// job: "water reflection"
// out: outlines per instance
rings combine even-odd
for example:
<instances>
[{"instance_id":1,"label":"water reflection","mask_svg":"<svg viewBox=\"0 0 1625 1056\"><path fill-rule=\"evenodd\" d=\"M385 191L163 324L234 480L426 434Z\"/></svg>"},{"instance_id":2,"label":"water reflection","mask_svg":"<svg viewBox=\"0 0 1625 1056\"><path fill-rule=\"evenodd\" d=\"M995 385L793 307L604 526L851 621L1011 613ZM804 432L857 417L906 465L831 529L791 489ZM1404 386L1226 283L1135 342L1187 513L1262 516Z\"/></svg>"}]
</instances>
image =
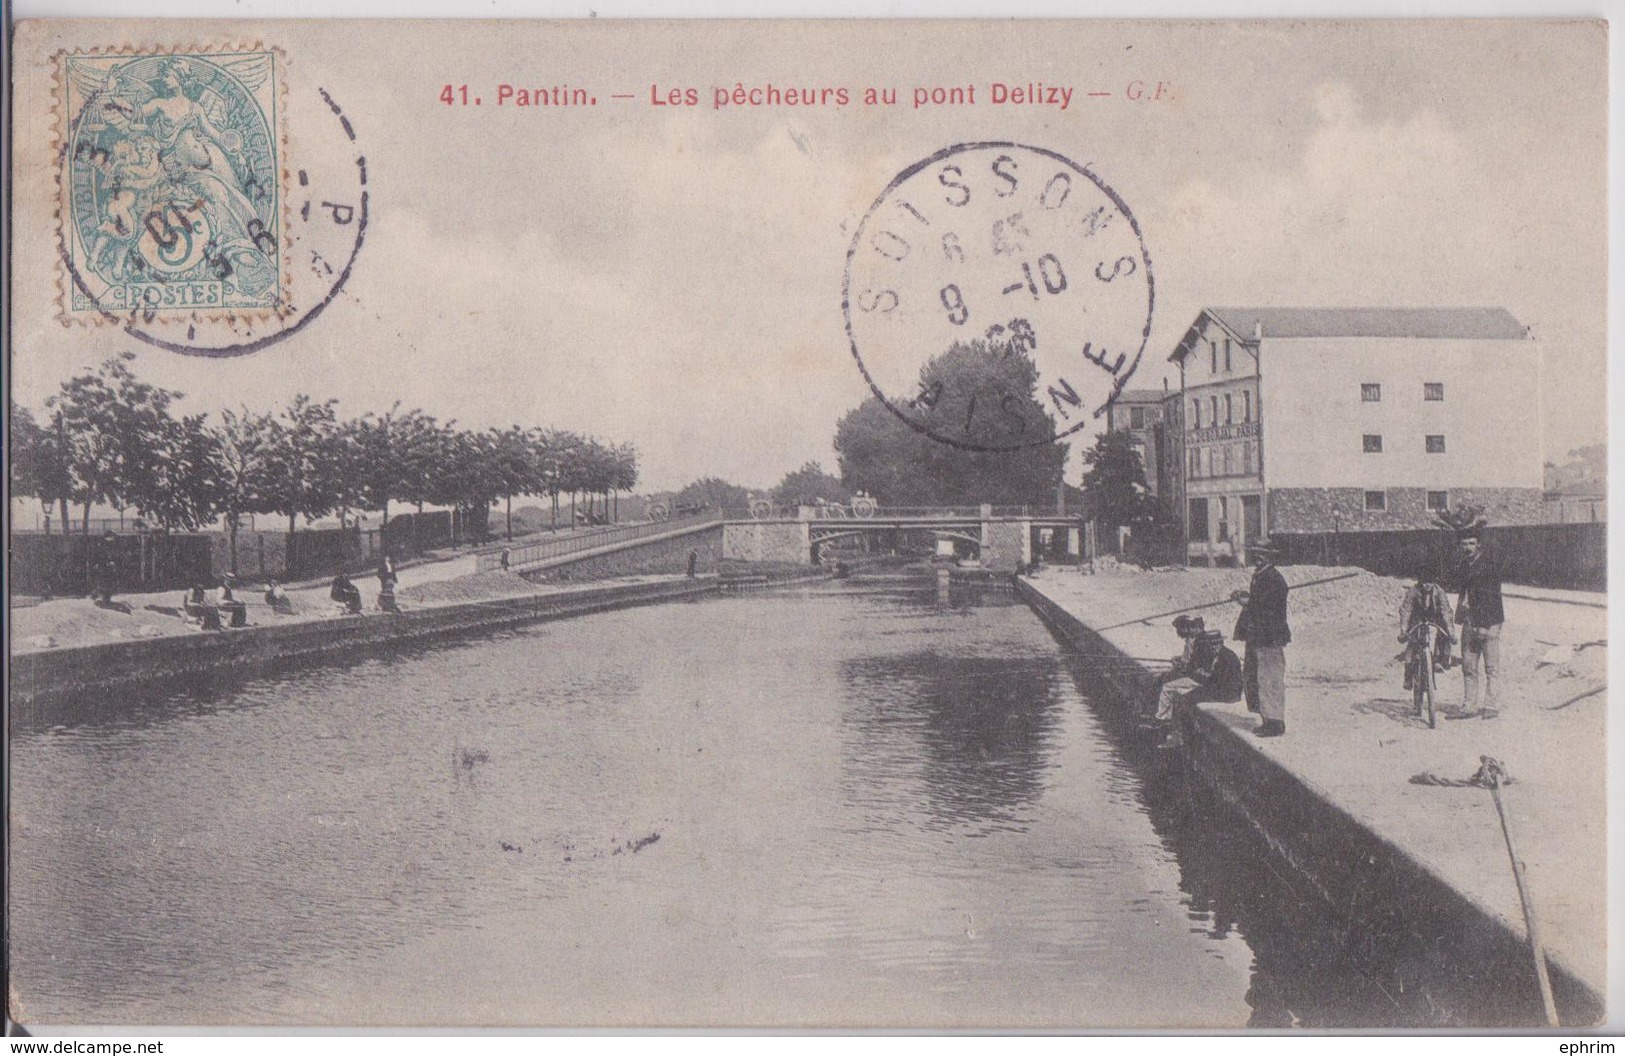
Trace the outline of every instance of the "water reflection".
<instances>
[{"instance_id":1,"label":"water reflection","mask_svg":"<svg viewBox=\"0 0 1625 1056\"><path fill-rule=\"evenodd\" d=\"M840 669L848 694L848 723L855 742L848 754L869 768L884 755L897 754L918 763L932 826L964 828L973 834L1003 825L1022 832L1025 810L1043 791L1042 774L1050 755L1048 743L1057 726L1057 699L1053 692L1054 664L1033 661L925 654L848 659Z\"/></svg>"},{"instance_id":2,"label":"water reflection","mask_svg":"<svg viewBox=\"0 0 1625 1056\"><path fill-rule=\"evenodd\" d=\"M1009 592L980 592L854 579L836 586L601 614L438 647L138 701L86 702L18 731L13 744L12 943L17 990L37 1021L714 1024L718 1023L1057 1026L1413 1023L1414 996L1396 1010L1344 952L1347 937L1277 876L1246 828L1203 806L1086 701L1085 676Z\"/></svg>"}]
</instances>

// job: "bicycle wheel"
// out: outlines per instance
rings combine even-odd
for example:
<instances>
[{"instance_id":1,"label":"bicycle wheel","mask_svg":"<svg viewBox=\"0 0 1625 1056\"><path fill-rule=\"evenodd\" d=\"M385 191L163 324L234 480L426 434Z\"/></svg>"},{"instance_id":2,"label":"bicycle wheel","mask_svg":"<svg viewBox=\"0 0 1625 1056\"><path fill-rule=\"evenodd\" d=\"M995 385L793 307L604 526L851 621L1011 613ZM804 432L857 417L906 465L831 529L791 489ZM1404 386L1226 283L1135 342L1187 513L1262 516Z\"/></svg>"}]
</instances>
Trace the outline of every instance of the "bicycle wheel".
<instances>
[{"instance_id":1,"label":"bicycle wheel","mask_svg":"<svg viewBox=\"0 0 1625 1056\"><path fill-rule=\"evenodd\" d=\"M1427 691L1423 674L1415 658L1406 660L1412 670L1412 677L1413 701L1415 709L1415 714L1419 717L1424 714L1424 702Z\"/></svg>"},{"instance_id":2,"label":"bicycle wheel","mask_svg":"<svg viewBox=\"0 0 1625 1056\"><path fill-rule=\"evenodd\" d=\"M1422 662L1423 669L1420 673L1420 681L1425 687L1424 694L1426 701L1427 716L1429 728L1436 728L1435 696L1436 690L1436 683L1433 659L1433 651L1429 649L1424 651Z\"/></svg>"}]
</instances>

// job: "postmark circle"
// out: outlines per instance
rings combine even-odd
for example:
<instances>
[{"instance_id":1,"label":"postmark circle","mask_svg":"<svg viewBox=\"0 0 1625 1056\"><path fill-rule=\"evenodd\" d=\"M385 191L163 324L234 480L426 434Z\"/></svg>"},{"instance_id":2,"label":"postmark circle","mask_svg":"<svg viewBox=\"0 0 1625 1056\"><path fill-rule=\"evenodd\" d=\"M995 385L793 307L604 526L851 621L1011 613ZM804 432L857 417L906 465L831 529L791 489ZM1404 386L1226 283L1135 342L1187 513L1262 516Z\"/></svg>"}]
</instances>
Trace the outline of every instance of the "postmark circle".
<instances>
[{"instance_id":1,"label":"postmark circle","mask_svg":"<svg viewBox=\"0 0 1625 1056\"><path fill-rule=\"evenodd\" d=\"M900 171L864 214L849 245L843 282L842 309L851 353L872 391L900 420L941 442L968 450L1013 450L1047 444L1086 429L1110 407L1133 377L1149 339L1155 301L1151 261L1138 221L1120 195L1093 171L1052 150L1010 142L975 142L950 146ZM962 371L924 369L949 349L969 344L1004 362L990 378L968 379ZM1029 391L1033 392L1053 425L1033 420Z\"/></svg>"},{"instance_id":2,"label":"postmark circle","mask_svg":"<svg viewBox=\"0 0 1625 1056\"><path fill-rule=\"evenodd\" d=\"M272 49L154 54L89 54L64 57L66 124L62 138L60 164L64 322L115 326L146 344L189 356L230 357L257 352L306 328L338 296L348 280L365 239L369 215L366 160L349 117L320 86L289 100L279 51ZM290 109L300 115L299 157L289 158L281 129Z\"/></svg>"}]
</instances>

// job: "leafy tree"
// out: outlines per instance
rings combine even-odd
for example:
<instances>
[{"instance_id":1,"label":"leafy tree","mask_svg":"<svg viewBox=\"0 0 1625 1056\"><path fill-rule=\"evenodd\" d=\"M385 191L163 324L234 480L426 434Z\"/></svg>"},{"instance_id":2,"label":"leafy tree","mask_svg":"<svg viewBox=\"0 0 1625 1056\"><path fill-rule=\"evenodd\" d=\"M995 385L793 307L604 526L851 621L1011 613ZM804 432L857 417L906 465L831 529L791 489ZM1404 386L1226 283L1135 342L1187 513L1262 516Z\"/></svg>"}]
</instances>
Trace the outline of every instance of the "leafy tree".
<instances>
[{"instance_id":1,"label":"leafy tree","mask_svg":"<svg viewBox=\"0 0 1625 1056\"><path fill-rule=\"evenodd\" d=\"M271 510L288 516L289 551L291 555L299 516L303 515L308 522L334 511L345 497L338 451L341 441L335 399L320 401L300 393L289 406L270 419L267 441L268 452L263 497Z\"/></svg>"},{"instance_id":2,"label":"leafy tree","mask_svg":"<svg viewBox=\"0 0 1625 1056\"><path fill-rule=\"evenodd\" d=\"M748 507L750 500L750 490L714 476L708 476L690 483L679 490L673 500L674 511L691 508L712 509L734 509Z\"/></svg>"},{"instance_id":3,"label":"leafy tree","mask_svg":"<svg viewBox=\"0 0 1625 1056\"><path fill-rule=\"evenodd\" d=\"M1088 467L1083 476L1083 487L1090 516L1100 524L1112 527L1131 525L1149 515L1152 501L1141 458L1131 435L1127 431L1118 430L1100 434L1092 447L1083 454L1084 464Z\"/></svg>"},{"instance_id":4,"label":"leafy tree","mask_svg":"<svg viewBox=\"0 0 1625 1056\"><path fill-rule=\"evenodd\" d=\"M784 506L814 500L822 500L835 503L846 503L852 495L840 479L826 472L818 461L809 461L796 470L788 472L772 492L773 501Z\"/></svg>"},{"instance_id":5,"label":"leafy tree","mask_svg":"<svg viewBox=\"0 0 1625 1056\"><path fill-rule=\"evenodd\" d=\"M243 514L280 512L270 501L274 426L272 416L243 409L238 413L225 408L220 414L221 422L215 429L219 491L219 508L224 517L229 539L230 566L235 573L238 567L237 541Z\"/></svg>"},{"instance_id":6,"label":"leafy tree","mask_svg":"<svg viewBox=\"0 0 1625 1056\"><path fill-rule=\"evenodd\" d=\"M505 430L492 430L489 435L493 462L489 468L500 496L506 499L506 514L505 537L512 540L512 505L514 496L533 493L540 490L542 481L532 437L517 424Z\"/></svg>"},{"instance_id":7,"label":"leafy tree","mask_svg":"<svg viewBox=\"0 0 1625 1056\"><path fill-rule=\"evenodd\" d=\"M920 373L918 398L905 411L907 423L874 396L846 415L838 425L835 440L843 485L853 491L865 491L890 505L1053 504L1066 458L1066 446L1054 441L1055 423L1037 398L1037 370L1021 343L1000 345L978 340L954 345L928 362ZM965 442L962 448L925 434L925 429ZM1004 450L995 449L1014 443L1031 444Z\"/></svg>"},{"instance_id":8,"label":"leafy tree","mask_svg":"<svg viewBox=\"0 0 1625 1056\"><path fill-rule=\"evenodd\" d=\"M64 448L57 431L55 418L46 426L41 426L27 409L11 401L10 410L11 490L14 495L27 496L40 500L46 509L46 530L49 534L51 506L60 505L60 523L65 534L68 520L67 503L72 496L72 481L65 456Z\"/></svg>"},{"instance_id":9,"label":"leafy tree","mask_svg":"<svg viewBox=\"0 0 1625 1056\"><path fill-rule=\"evenodd\" d=\"M106 501L122 509L134 497L151 495L160 466L170 403L182 394L141 382L127 366L136 356L126 352L104 361L95 372L78 375L61 384L60 391L46 401L56 415L59 443L69 475L71 496L84 510L84 530L87 535L91 505Z\"/></svg>"},{"instance_id":10,"label":"leafy tree","mask_svg":"<svg viewBox=\"0 0 1625 1056\"><path fill-rule=\"evenodd\" d=\"M206 425L206 415L199 414L163 420L161 456L156 462L156 470L146 487L130 496L131 504L145 517L155 521L166 532L174 530L195 531L210 523L223 508L226 492L219 436Z\"/></svg>"}]
</instances>

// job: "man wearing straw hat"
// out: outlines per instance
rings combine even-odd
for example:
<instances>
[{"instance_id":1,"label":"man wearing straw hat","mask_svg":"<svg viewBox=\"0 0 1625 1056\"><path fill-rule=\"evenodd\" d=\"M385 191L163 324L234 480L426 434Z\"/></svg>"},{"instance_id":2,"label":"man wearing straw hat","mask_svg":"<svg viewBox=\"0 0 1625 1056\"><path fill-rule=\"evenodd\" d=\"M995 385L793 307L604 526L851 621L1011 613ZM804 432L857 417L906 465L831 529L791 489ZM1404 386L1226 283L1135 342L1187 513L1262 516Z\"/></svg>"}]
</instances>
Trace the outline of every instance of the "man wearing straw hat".
<instances>
[{"instance_id":1,"label":"man wearing straw hat","mask_svg":"<svg viewBox=\"0 0 1625 1056\"><path fill-rule=\"evenodd\" d=\"M1267 541L1249 544L1249 554L1257 567L1246 592L1237 592L1233 597L1244 606L1236 627L1236 637L1245 641L1256 679L1257 708L1262 720L1255 732L1258 737L1275 737L1285 734L1285 647L1292 640L1287 618L1288 585L1274 563L1279 548ZM1253 688L1253 676L1249 676L1249 691Z\"/></svg>"}]
</instances>

